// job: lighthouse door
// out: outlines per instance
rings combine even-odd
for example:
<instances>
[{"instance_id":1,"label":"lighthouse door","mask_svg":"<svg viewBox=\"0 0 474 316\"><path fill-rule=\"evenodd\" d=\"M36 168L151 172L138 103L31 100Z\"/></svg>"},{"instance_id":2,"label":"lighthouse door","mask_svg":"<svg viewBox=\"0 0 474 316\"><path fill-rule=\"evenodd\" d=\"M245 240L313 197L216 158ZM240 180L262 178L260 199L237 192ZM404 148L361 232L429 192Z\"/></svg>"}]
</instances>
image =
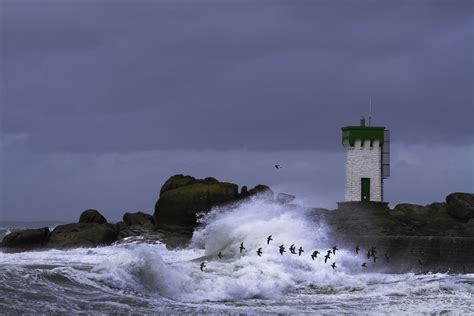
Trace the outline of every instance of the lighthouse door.
<instances>
[{"instance_id":1,"label":"lighthouse door","mask_svg":"<svg viewBox=\"0 0 474 316\"><path fill-rule=\"evenodd\" d=\"M361 181L361 201L370 201L370 178L362 178Z\"/></svg>"}]
</instances>

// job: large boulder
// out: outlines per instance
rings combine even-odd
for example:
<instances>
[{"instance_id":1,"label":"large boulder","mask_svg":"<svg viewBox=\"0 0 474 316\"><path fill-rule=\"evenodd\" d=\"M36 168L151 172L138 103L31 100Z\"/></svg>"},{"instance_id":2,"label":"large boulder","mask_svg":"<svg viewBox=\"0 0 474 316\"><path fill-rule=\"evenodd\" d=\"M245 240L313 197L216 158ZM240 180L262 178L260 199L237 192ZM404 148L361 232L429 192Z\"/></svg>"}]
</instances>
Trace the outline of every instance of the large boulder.
<instances>
[{"instance_id":1,"label":"large boulder","mask_svg":"<svg viewBox=\"0 0 474 316\"><path fill-rule=\"evenodd\" d=\"M238 200L238 186L232 183L220 182L212 178L207 178L203 180L196 179L190 176L176 175L167 180L160 192L160 196L155 205L155 209L154 216L158 225L167 225L192 227L196 225L196 214L203 212L207 212L214 206L221 205Z\"/></svg>"},{"instance_id":2,"label":"large boulder","mask_svg":"<svg viewBox=\"0 0 474 316\"><path fill-rule=\"evenodd\" d=\"M94 209L89 209L81 213L79 220L79 223L94 223L103 224L107 223L107 221L104 216Z\"/></svg>"},{"instance_id":3,"label":"large boulder","mask_svg":"<svg viewBox=\"0 0 474 316\"><path fill-rule=\"evenodd\" d=\"M247 186L243 186L239 195L239 199L245 199L249 197L256 196L258 196L269 199L272 199L274 194L272 190L267 186L266 185L258 184L253 188L249 190L248 190Z\"/></svg>"},{"instance_id":4,"label":"large boulder","mask_svg":"<svg viewBox=\"0 0 474 316\"><path fill-rule=\"evenodd\" d=\"M160 196L164 193L168 191L193 184L202 182L204 180L198 180L193 177L189 175L185 176L181 174L177 174L169 178L163 185L160 191Z\"/></svg>"},{"instance_id":5,"label":"large boulder","mask_svg":"<svg viewBox=\"0 0 474 316\"><path fill-rule=\"evenodd\" d=\"M448 210L451 215L460 219L464 220L468 220L474 217L474 194L470 193L463 193L458 192L450 194L446 197L446 202L448 205Z\"/></svg>"},{"instance_id":6,"label":"large boulder","mask_svg":"<svg viewBox=\"0 0 474 316\"><path fill-rule=\"evenodd\" d=\"M258 184L258 185L248 191L248 195L251 196L262 196L268 198L273 198L274 193L273 192L268 186L260 184Z\"/></svg>"},{"instance_id":7,"label":"large boulder","mask_svg":"<svg viewBox=\"0 0 474 316\"><path fill-rule=\"evenodd\" d=\"M4 237L1 244L2 247L15 248L27 249L36 248L44 246L50 233L48 226L43 228L35 229L29 229L12 232Z\"/></svg>"},{"instance_id":8,"label":"large boulder","mask_svg":"<svg viewBox=\"0 0 474 316\"><path fill-rule=\"evenodd\" d=\"M138 226L151 229L154 228L155 224L155 220L153 216L142 212L128 213L128 212L123 215L123 221L126 225L127 226Z\"/></svg>"},{"instance_id":9,"label":"large boulder","mask_svg":"<svg viewBox=\"0 0 474 316\"><path fill-rule=\"evenodd\" d=\"M51 233L46 246L52 248L62 248L85 247L94 247L104 245L109 245L117 240L118 231L115 225L109 224L85 223L72 223L74 224L69 224L57 226Z\"/></svg>"},{"instance_id":10,"label":"large boulder","mask_svg":"<svg viewBox=\"0 0 474 316\"><path fill-rule=\"evenodd\" d=\"M447 203L440 203L437 202L424 206L412 204L398 204L390 214L408 227L412 229L416 235L425 236L441 236L462 237L466 235L466 230L463 221L460 220L450 215ZM409 235L408 231L403 234Z\"/></svg>"}]
</instances>

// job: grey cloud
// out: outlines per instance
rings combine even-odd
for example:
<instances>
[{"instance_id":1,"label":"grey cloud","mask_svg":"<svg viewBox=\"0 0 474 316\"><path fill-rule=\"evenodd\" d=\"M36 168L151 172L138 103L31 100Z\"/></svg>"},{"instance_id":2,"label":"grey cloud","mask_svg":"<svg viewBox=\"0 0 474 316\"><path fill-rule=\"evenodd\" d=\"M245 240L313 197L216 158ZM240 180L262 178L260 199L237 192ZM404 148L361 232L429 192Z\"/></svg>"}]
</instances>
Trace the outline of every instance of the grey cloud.
<instances>
[{"instance_id":1,"label":"grey cloud","mask_svg":"<svg viewBox=\"0 0 474 316\"><path fill-rule=\"evenodd\" d=\"M390 3L318 2L183 1L61 2L2 1L2 37L5 98L1 128L6 133L29 133L31 146L35 151L90 152L122 152L163 149L213 149L292 150L313 149L338 150L340 126L357 123L359 115L368 112L368 99L373 98L375 122L391 128L396 139L410 144L469 143L473 142L473 22L472 4L468 2L403 1Z\"/></svg>"}]
</instances>

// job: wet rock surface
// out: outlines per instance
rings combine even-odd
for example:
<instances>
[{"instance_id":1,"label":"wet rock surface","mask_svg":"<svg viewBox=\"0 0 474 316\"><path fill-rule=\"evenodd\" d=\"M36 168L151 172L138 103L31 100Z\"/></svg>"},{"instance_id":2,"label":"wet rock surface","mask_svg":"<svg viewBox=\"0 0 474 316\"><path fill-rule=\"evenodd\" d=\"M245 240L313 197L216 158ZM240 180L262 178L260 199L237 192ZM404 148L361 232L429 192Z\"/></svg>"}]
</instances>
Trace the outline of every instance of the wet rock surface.
<instances>
[{"instance_id":1,"label":"wet rock surface","mask_svg":"<svg viewBox=\"0 0 474 316\"><path fill-rule=\"evenodd\" d=\"M448 205L448 210L451 215L460 219L467 220L474 218L474 194L468 193L463 193L458 192L450 194L446 198L446 202Z\"/></svg>"},{"instance_id":2,"label":"wet rock surface","mask_svg":"<svg viewBox=\"0 0 474 316\"><path fill-rule=\"evenodd\" d=\"M117 239L118 231L114 225L110 224L84 223L73 223L71 224L61 225L56 227L51 233L46 244L46 247L51 248L63 248L86 247L93 247L113 244Z\"/></svg>"},{"instance_id":3,"label":"wet rock surface","mask_svg":"<svg viewBox=\"0 0 474 316\"><path fill-rule=\"evenodd\" d=\"M12 232L4 237L0 245L3 247L23 249L27 249L38 248L43 247L46 243L48 239L50 232L48 226L43 228L35 229L29 229Z\"/></svg>"},{"instance_id":4,"label":"wet rock surface","mask_svg":"<svg viewBox=\"0 0 474 316\"><path fill-rule=\"evenodd\" d=\"M86 210L81 214L79 219L79 223L94 223L103 224L107 223L107 221L103 215L98 211L94 209L90 209Z\"/></svg>"}]
</instances>

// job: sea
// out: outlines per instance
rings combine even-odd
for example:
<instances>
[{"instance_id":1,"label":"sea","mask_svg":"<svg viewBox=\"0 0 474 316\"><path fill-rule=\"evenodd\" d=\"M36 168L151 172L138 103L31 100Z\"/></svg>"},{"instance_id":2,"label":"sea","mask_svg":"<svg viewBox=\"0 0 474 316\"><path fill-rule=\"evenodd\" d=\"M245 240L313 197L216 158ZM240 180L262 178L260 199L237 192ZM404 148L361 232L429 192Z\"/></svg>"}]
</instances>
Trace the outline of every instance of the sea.
<instances>
[{"instance_id":1,"label":"sea","mask_svg":"<svg viewBox=\"0 0 474 316\"><path fill-rule=\"evenodd\" d=\"M0 250L0 314L57 314L86 313L94 314L123 313L151 314L158 313L185 314L313 314L337 315L346 314L379 315L447 314L458 315L474 314L474 274L407 273L394 274L371 271L371 262L366 269L360 266L365 257L341 246L326 264L322 255L334 245L329 238L330 227L312 220L307 208L283 205L256 198L236 206L215 209L201 218L201 227L195 231L189 245L181 248L169 249L160 242L134 238L105 247L58 250L44 250L10 253L6 249ZM299 255L290 253L288 247L292 244L305 250ZM16 227L0 227L1 238ZM313 260L309 254L318 249L321 253ZM279 245L284 245L286 253L280 254ZM268 235L272 235L272 240L267 244ZM262 252L261 257L256 253L260 247ZM52 228L57 223L48 223ZM242 243L245 249L239 251ZM222 258L216 256L221 251Z\"/></svg>"}]
</instances>

